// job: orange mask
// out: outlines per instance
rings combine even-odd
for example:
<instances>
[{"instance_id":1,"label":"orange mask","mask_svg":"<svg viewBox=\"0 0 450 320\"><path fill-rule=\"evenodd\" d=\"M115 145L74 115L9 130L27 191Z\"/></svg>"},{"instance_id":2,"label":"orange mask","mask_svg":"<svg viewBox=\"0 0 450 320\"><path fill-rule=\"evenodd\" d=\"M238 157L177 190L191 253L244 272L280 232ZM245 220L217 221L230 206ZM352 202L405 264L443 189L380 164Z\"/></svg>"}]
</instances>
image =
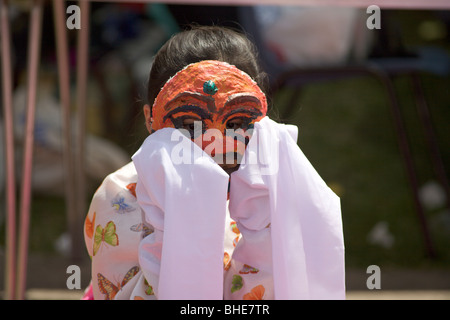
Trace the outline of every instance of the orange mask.
<instances>
[{"instance_id":1,"label":"orange mask","mask_svg":"<svg viewBox=\"0 0 450 320\"><path fill-rule=\"evenodd\" d=\"M156 98L152 109L153 115L152 130L170 127L180 129L186 129L192 140L216 160L230 152L242 156L253 127L253 123L260 120L267 114L267 103L265 95L254 81L248 75L237 68L225 62L207 60L189 65L180 71L165 84Z\"/></svg>"}]
</instances>

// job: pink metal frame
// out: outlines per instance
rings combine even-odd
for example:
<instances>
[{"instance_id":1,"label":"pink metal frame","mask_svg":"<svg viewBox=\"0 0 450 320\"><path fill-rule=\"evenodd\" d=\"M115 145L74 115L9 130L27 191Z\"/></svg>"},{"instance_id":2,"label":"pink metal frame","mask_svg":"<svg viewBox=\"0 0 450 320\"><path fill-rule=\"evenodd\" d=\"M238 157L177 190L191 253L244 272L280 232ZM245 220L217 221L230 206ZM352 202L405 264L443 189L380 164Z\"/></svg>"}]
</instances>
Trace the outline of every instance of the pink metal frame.
<instances>
[{"instance_id":1,"label":"pink metal frame","mask_svg":"<svg viewBox=\"0 0 450 320\"><path fill-rule=\"evenodd\" d=\"M31 189L32 164L33 156L35 106L40 52L43 5L43 0L35 0L31 10L31 18L29 30L29 45L28 68L27 91L27 114L25 138L22 177L21 201L20 214L20 225L18 254L17 271L17 290L16 297L23 300L25 293L27 265L28 247L28 242L30 219Z\"/></svg>"},{"instance_id":2,"label":"pink metal frame","mask_svg":"<svg viewBox=\"0 0 450 320\"><path fill-rule=\"evenodd\" d=\"M27 98L27 112L22 179L20 218L19 247L16 249L16 205L15 182L13 114L12 105L12 83L10 47L10 34L8 16L8 5L5 1L1 1L2 58L5 120L7 184L7 233L5 299L23 298L26 280L26 273L29 227L30 218L31 182L33 152L35 104L40 47L41 42L40 35L42 23L42 0L34 0L31 13L29 46L30 46L28 61ZM18 260L16 265L16 252L18 248Z\"/></svg>"},{"instance_id":3,"label":"pink metal frame","mask_svg":"<svg viewBox=\"0 0 450 320\"><path fill-rule=\"evenodd\" d=\"M3 79L6 140L7 194L7 225L6 278L5 299L11 299L18 298L23 300L25 290L29 227L30 220L31 184L33 152L35 104L41 39L42 15L42 0L34 0L31 12L30 26L28 66L27 91L27 114L23 162L20 215L19 245L16 249L16 204L15 183L14 146L13 116L12 103L12 83L10 45L10 34L8 16L8 4L2 0L1 5L2 55ZM18 248L18 259L16 264L16 252Z\"/></svg>"},{"instance_id":4,"label":"pink metal frame","mask_svg":"<svg viewBox=\"0 0 450 320\"><path fill-rule=\"evenodd\" d=\"M9 10L6 0L0 0L0 16L1 46L3 97L4 120L5 130L6 162L6 206L7 210L6 219L7 222L6 227L5 277L5 286L4 295L6 299L13 299L15 294L16 262L16 206L15 183L14 141L13 120L12 97L12 80L9 20Z\"/></svg>"},{"instance_id":5,"label":"pink metal frame","mask_svg":"<svg viewBox=\"0 0 450 320\"><path fill-rule=\"evenodd\" d=\"M252 5L278 5L301 6L326 6L333 7L340 6L366 8L371 5L377 4L376 5L383 9L450 9L450 2L446 0L379 0L375 1L371 0L166 0L162 1L156 0L133 0L129 2L154 3L162 2L171 4L198 5L229 5L233 6ZM81 1L102 2L126 2L126 0L83 0Z\"/></svg>"},{"instance_id":6,"label":"pink metal frame","mask_svg":"<svg viewBox=\"0 0 450 320\"><path fill-rule=\"evenodd\" d=\"M75 128L71 128L71 115L70 106L71 102L70 91L70 73L68 57L67 36L67 30L65 22L65 6L63 1L57 0L53 0L56 38L58 67L59 71L59 87L61 99L62 111L62 121L64 130L63 135L65 140L63 155L66 176L65 181L66 206L68 225L72 245L71 248L71 256L73 260L81 259L83 252L83 247L79 245L82 241L82 228L84 216L86 211L85 194L85 182L84 167L86 119L86 102L88 75L88 64L89 20L90 1L80 1L79 4L81 13L81 28L78 32L77 53L76 90L76 104L77 108L76 117L78 126ZM72 132L76 133L76 142L72 138Z\"/></svg>"},{"instance_id":7,"label":"pink metal frame","mask_svg":"<svg viewBox=\"0 0 450 320\"><path fill-rule=\"evenodd\" d=\"M43 0L34 0L31 10L30 19L27 88L27 113L20 201L20 214L18 246L16 239L16 199L13 120L11 54L9 20L9 6L7 0L0 0L1 53L3 93L3 104L5 124L6 166L6 192L7 224L6 228L5 281L4 299L25 299L30 215L34 129L34 125L42 25ZM78 127L76 148L74 155L70 121L71 117L70 106L70 74L68 57L65 3L60 0L53 0L59 76L59 84L62 109L64 145L63 155L66 175L65 181L68 228L71 234L72 243L82 243L82 225L83 217L86 207L84 201L76 201L78 195L78 199L84 199L84 167L84 148L87 81L88 75L87 71L88 65L89 1L80 1L79 6L85 14L81 16L81 29L79 33L77 47L77 103ZM72 245L72 258L76 260L81 257L82 249L81 245Z\"/></svg>"},{"instance_id":8,"label":"pink metal frame","mask_svg":"<svg viewBox=\"0 0 450 320\"><path fill-rule=\"evenodd\" d=\"M76 77L77 83L77 90L76 94L78 123L76 158L77 157L75 169L77 173L85 172L85 143L86 121L87 87L88 81L89 49L89 23L90 1L80 1L80 7L81 17L81 30L79 30L79 35L77 43L77 72ZM77 213L74 225L76 229L72 231L73 239L79 243L83 243L82 239L82 233L78 230L82 230L84 216L87 212L86 195L85 187L86 183L86 176L83 174L76 174L77 179L76 183L78 199L77 204ZM73 256L79 258L84 253L84 247L77 246L73 246Z\"/></svg>"}]
</instances>

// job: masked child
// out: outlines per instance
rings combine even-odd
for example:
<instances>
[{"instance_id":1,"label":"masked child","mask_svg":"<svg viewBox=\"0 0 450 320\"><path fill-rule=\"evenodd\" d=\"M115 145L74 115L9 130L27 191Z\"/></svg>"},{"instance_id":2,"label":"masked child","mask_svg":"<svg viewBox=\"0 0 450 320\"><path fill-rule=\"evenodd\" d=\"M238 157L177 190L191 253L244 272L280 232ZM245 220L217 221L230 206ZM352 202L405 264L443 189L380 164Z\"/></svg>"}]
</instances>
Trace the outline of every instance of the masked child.
<instances>
[{"instance_id":1,"label":"masked child","mask_svg":"<svg viewBox=\"0 0 450 320\"><path fill-rule=\"evenodd\" d=\"M85 238L88 251L92 259L92 295L96 299L345 299L344 272L344 250L339 199L326 185L297 146L297 127L276 123L267 116L267 100L264 92L265 76L257 62L257 55L250 41L240 33L220 27L199 27L175 35L160 50L156 56L149 77L148 105L144 106L145 123L150 134L132 158L132 162L107 177L94 195L85 224Z\"/></svg>"}]
</instances>

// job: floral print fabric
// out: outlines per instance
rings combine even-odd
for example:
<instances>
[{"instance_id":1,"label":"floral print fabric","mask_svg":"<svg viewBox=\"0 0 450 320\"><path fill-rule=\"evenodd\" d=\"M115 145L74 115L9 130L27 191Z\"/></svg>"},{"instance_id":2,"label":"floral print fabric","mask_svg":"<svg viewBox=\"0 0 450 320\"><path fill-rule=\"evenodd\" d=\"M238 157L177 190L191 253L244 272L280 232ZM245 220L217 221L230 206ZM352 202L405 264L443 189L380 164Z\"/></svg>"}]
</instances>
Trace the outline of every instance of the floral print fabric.
<instances>
[{"instance_id":1,"label":"floral print fabric","mask_svg":"<svg viewBox=\"0 0 450 320\"><path fill-rule=\"evenodd\" d=\"M109 175L103 182L94 195L85 221L84 232L86 247L92 261L92 287L87 290L97 300L127 299L140 300L152 300L157 299L154 288L158 286L157 279L145 279L140 267L138 259L138 251L141 240L153 233L153 226L144 223L143 213L137 202L135 191L137 176L133 163L129 163L117 171ZM244 229L244 238L237 223L226 215L223 262L224 270L224 286L223 299L261 300L266 299L273 299L273 284L271 271L263 260L267 260L267 255L260 252L270 252L270 227L256 232ZM235 249L252 243L260 245L265 243L268 247L263 247L256 251L254 256L249 256L248 259L233 255Z\"/></svg>"}]
</instances>

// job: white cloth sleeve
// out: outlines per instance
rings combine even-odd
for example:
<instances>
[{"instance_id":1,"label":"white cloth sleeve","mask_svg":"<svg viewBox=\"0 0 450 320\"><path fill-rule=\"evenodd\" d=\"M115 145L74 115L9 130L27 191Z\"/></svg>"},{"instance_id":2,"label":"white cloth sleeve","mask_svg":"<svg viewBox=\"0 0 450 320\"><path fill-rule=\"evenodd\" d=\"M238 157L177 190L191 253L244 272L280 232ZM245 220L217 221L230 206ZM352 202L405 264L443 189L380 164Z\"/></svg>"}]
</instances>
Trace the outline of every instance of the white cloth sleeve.
<instances>
[{"instance_id":1,"label":"white cloth sleeve","mask_svg":"<svg viewBox=\"0 0 450 320\"><path fill-rule=\"evenodd\" d=\"M255 124L255 129L248 145L240 169L231 175L229 210L232 219L236 221L242 235L232 256L231 265L240 269L226 273L224 286L223 280L224 230L228 176L206 153L176 130L167 128L159 130L147 138L143 145L133 158L138 176L136 195L147 222L154 226L155 232L140 242L139 261L143 272L148 281L154 284L153 288L158 299L220 299L234 296L240 298L310 299L345 299L344 246L339 198L331 191L306 158L296 143L297 132L292 127L279 124L266 117ZM239 291L244 285L240 274L260 276L258 281L252 282L255 278L247 275L245 282L255 284L249 292ZM265 296L263 286L268 289Z\"/></svg>"},{"instance_id":2,"label":"white cloth sleeve","mask_svg":"<svg viewBox=\"0 0 450 320\"><path fill-rule=\"evenodd\" d=\"M233 258L239 259L250 256L260 256L260 263L247 260L248 264L268 269L273 268L274 299L345 299L345 289L344 246L339 198L331 191L303 154L294 139L296 135L292 128L275 122L266 117L256 124L254 132L245 153L240 169L231 175L230 200L230 214L242 232L243 244L235 249ZM271 250L252 241L245 242L246 233L251 234L266 227L269 222L271 233L264 233L271 238ZM272 265L268 263L268 254L272 255ZM267 239L258 239L261 243L267 243ZM252 235L252 239L259 238Z\"/></svg>"},{"instance_id":3,"label":"white cloth sleeve","mask_svg":"<svg viewBox=\"0 0 450 320\"><path fill-rule=\"evenodd\" d=\"M145 214L146 221L155 227L155 232L141 242L139 250L139 261L145 277L158 285L153 288L158 299L223 299L223 274L224 236L227 193L229 177L209 156L177 130L170 128L164 128L150 135L133 157L138 177L136 192L138 201Z\"/></svg>"}]
</instances>

